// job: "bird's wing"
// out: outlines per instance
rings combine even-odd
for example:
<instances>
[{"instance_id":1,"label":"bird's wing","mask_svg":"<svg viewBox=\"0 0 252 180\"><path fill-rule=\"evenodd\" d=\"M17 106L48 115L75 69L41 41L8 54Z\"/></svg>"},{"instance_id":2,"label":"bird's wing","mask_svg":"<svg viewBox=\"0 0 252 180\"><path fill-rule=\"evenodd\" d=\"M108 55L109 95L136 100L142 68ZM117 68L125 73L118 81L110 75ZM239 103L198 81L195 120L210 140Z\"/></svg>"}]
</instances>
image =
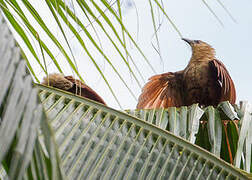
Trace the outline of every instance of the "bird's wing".
<instances>
[{"instance_id":1,"label":"bird's wing","mask_svg":"<svg viewBox=\"0 0 252 180\"><path fill-rule=\"evenodd\" d=\"M148 83L143 87L142 92L138 100L137 108L140 109L150 109L157 108L178 107L183 105L183 103L181 94L182 82L182 71L181 71L173 73L171 72L153 76L150 78Z\"/></svg>"},{"instance_id":2,"label":"bird's wing","mask_svg":"<svg viewBox=\"0 0 252 180\"><path fill-rule=\"evenodd\" d=\"M101 103L105 105L106 105L106 104L102 98L91 88L79 80L75 79L71 76L65 76L65 80L66 79L73 83L74 84L73 88L68 91L71 91L72 93L76 93L76 92L82 96L93 100ZM76 88L77 86L77 90Z\"/></svg>"},{"instance_id":3,"label":"bird's wing","mask_svg":"<svg viewBox=\"0 0 252 180\"><path fill-rule=\"evenodd\" d=\"M210 66L211 70L212 69L213 75L218 81L219 86L220 84L221 90L221 101L230 101L231 104L235 104L236 98L236 92L234 84L225 66L221 61L215 59L209 62Z\"/></svg>"}]
</instances>

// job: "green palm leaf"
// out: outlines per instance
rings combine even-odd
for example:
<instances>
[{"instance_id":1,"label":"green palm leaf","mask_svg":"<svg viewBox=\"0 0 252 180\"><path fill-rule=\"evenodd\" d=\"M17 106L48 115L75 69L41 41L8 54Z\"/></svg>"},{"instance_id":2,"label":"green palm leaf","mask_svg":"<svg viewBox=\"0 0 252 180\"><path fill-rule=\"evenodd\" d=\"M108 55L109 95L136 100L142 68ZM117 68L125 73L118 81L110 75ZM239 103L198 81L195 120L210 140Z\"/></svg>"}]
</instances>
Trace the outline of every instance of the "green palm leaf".
<instances>
[{"instance_id":1,"label":"green palm leaf","mask_svg":"<svg viewBox=\"0 0 252 180\"><path fill-rule=\"evenodd\" d=\"M38 90L33 85L31 77L28 72L25 65L25 61L21 59L21 54L18 47L16 47L15 42L4 21L2 18L0 25L1 29L0 54L1 58L0 75L1 90L0 95L0 161L0 175L4 180L7 176L11 179L19 179L23 178L25 173L27 178L36 179L47 179L49 176L52 179L60 179L64 176L60 169L59 159L57 155L57 148L55 143L53 134L48 124L46 116L44 112L38 96ZM39 128L44 137L45 141L44 143L47 151L47 156L42 149L41 145L38 141L38 132Z\"/></svg>"},{"instance_id":2,"label":"green palm leaf","mask_svg":"<svg viewBox=\"0 0 252 180\"><path fill-rule=\"evenodd\" d=\"M128 113L139 118L154 124L160 127L186 139L192 143L194 143L210 151L217 156L238 167L250 172L251 162L251 146L249 144L251 138L248 131L251 127L250 121L252 117L251 113L252 111L250 105L246 104L240 109L235 110L239 112L244 111L240 121L233 107L229 102L221 102L217 108L213 108L212 106L207 107L204 111L195 104L189 107L184 107L178 108L172 107L167 109L153 110L138 110L128 111Z\"/></svg>"},{"instance_id":3,"label":"green palm leaf","mask_svg":"<svg viewBox=\"0 0 252 180\"><path fill-rule=\"evenodd\" d=\"M136 179L157 178L164 177L165 179L170 178L179 177L183 178L190 177L194 179L198 177L205 177L210 179L217 178L235 178L233 177L245 178L235 168L200 148L157 127L128 115L97 103L90 100L79 97L63 91L38 85L41 90L40 95L41 99L54 131L62 160L63 168L66 173L67 177L77 179L109 178L116 179L126 177ZM161 111L170 117L180 117L176 111L167 112L170 110L156 111L155 116L152 109L146 113L135 113L141 116L145 115L146 119L152 117L154 123L158 123L157 117L162 117L161 122L165 115L161 116ZM188 112L189 119L200 117L198 106L192 106ZM190 139L190 134L195 134L194 130L190 130L188 139ZM177 113L177 116L170 116ZM176 125L170 129L175 129Z\"/></svg>"}]
</instances>

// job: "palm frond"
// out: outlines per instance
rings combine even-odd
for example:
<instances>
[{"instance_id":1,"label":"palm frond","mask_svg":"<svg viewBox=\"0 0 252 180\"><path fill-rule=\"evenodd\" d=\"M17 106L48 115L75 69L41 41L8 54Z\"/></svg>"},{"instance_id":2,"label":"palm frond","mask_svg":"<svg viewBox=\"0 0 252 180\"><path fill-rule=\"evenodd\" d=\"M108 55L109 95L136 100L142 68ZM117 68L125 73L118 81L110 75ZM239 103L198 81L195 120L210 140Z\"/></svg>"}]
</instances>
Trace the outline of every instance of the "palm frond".
<instances>
[{"instance_id":1,"label":"palm frond","mask_svg":"<svg viewBox=\"0 0 252 180\"><path fill-rule=\"evenodd\" d=\"M251 125L250 123L252 116L251 114L252 110L250 105L246 103L241 108L235 107L235 108L228 102L219 103L218 109L210 106L203 110L195 104L190 107L185 107L177 108L173 107L166 109L138 110L129 110L128 113L134 116L154 124L161 128L169 131L173 133L177 136L179 136L208 150L217 156L234 165L237 167L250 172L251 162L251 143L248 129L250 129ZM239 113L240 119L238 116Z\"/></svg>"},{"instance_id":2,"label":"palm frond","mask_svg":"<svg viewBox=\"0 0 252 180\"><path fill-rule=\"evenodd\" d=\"M56 141L59 147L60 156L62 160L64 170L68 178L83 178L87 179L100 178L109 178L116 179L124 177L133 178L153 178L164 177L166 178L179 177L183 178L188 177L195 178L201 176L212 178L217 176L221 178L230 178L236 176L244 179L238 171L235 172L235 168L200 148L157 127L128 115L97 103L91 100L85 99L63 91L38 85L37 86L41 89L40 96L48 116L51 120L50 123L56 135ZM172 130L177 128L180 115L176 109L172 108L167 110L158 110L153 114L153 110L130 111L135 115L138 114L146 119L151 120L155 124L163 124L162 119L167 119L168 114L168 127ZM204 111L200 109L196 104L188 109L186 117L189 116L188 120L195 118L198 122ZM195 124L187 122L191 127L188 131L188 138L191 139L192 134L197 134ZM226 115L222 112L221 117ZM171 121L174 125L169 125ZM215 147L212 152L216 152Z\"/></svg>"},{"instance_id":3,"label":"palm frond","mask_svg":"<svg viewBox=\"0 0 252 180\"><path fill-rule=\"evenodd\" d=\"M60 165L57 153L57 149L52 132L49 127L45 113L38 97L38 90L33 85L32 79L26 67L26 62L21 59L21 54L19 49L16 45L14 39L1 15L0 25L1 29L0 53L1 57L0 76L1 89L0 94L0 138L0 177L4 179L22 179L25 174L30 174L25 177L39 179L36 177L40 176L40 179L47 179L46 177L52 176L52 179L61 179L64 173L60 171ZM45 138L45 143L44 143L48 153L46 156L42 149L37 136L40 127L41 132ZM42 173L38 167L39 166L46 171ZM33 170L31 174L27 172ZM37 171L34 171L36 165Z\"/></svg>"}]
</instances>

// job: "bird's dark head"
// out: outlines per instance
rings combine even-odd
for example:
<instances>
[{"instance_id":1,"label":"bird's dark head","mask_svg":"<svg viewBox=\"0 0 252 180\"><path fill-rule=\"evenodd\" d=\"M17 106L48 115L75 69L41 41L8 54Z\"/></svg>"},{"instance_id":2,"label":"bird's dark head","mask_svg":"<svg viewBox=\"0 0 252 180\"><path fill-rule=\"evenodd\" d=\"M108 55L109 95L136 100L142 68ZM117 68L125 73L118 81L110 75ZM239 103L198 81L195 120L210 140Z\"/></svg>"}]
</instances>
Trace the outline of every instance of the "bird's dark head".
<instances>
[{"instance_id":1,"label":"bird's dark head","mask_svg":"<svg viewBox=\"0 0 252 180\"><path fill-rule=\"evenodd\" d=\"M215 57L215 52L214 48L213 48L208 44L207 43L200 40L192 40L184 38L181 39L183 40L189 44L191 46L192 50L192 57L195 59L201 60L202 58L202 60L207 59L214 59Z\"/></svg>"}]
</instances>

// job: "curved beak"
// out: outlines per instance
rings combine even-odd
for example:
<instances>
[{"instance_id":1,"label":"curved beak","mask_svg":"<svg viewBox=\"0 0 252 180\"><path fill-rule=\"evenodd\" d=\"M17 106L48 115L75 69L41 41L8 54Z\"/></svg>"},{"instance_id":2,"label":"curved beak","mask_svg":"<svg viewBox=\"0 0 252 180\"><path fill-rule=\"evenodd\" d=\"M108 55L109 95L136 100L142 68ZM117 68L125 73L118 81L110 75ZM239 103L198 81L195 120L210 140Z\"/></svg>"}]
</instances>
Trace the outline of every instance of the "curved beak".
<instances>
[{"instance_id":1,"label":"curved beak","mask_svg":"<svg viewBox=\"0 0 252 180\"><path fill-rule=\"evenodd\" d=\"M191 45L193 42L194 41L189 39L183 38L181 39L183 40L189 44Z\"/></svg>"}]
</instances>

